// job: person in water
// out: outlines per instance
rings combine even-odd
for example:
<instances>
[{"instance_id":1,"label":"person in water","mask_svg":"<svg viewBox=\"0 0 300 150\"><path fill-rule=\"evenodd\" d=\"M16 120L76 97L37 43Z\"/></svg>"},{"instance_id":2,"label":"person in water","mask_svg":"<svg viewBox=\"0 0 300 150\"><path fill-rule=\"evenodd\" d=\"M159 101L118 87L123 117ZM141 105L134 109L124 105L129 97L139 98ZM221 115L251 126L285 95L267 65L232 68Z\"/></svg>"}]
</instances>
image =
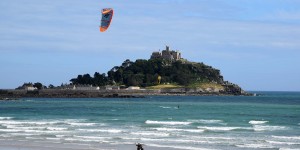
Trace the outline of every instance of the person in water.
<instances>
[{"instance_id":1,"label":"person in water","mask_svg":"<svg viewBox=\"0 0 300 150\"><path fill-rule=\"evenodd\" d=\"M136 146L137 146L137 150L144 150L143 147L143 145L139 143L137 143Z\"/></svg>"}]
</instances>

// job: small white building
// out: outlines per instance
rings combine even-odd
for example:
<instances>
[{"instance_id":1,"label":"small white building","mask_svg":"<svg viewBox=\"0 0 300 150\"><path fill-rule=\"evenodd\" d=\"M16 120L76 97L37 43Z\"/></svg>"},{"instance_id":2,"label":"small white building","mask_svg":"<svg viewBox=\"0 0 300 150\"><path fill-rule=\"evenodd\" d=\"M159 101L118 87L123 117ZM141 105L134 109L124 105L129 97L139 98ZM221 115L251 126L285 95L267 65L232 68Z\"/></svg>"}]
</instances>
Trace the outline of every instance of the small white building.
<instances>
[{"instance_id":1,"label":"small white building","mask_svg":"<svg viewBox=\"0 0 300 150\"><path fill-rule=\"evenodd\" d=\"M32 86L25 86L25 90L29 91L33 91L38 89L37 88Z\"/></svg>"},{"instance_id":2,"label":"small white building","mask_svg":"<svg viewBox=\"0 0 300 150\"><path fill-rule=\"evenodd\" d=\"M128 90L140 90L140 87L136 86L131 86L126 89Z\"/></svg>"},{"instance_id":3,"label":"small white building","mask_svg":"<svg viewBox=\"0 0 300 150\"><path fill-rule=\"evenodd\" d=\"M105 85L105 90L120 90L120 87L118 86L113 86L107 85L106 87Z\"/></svg>"}]
</instances>

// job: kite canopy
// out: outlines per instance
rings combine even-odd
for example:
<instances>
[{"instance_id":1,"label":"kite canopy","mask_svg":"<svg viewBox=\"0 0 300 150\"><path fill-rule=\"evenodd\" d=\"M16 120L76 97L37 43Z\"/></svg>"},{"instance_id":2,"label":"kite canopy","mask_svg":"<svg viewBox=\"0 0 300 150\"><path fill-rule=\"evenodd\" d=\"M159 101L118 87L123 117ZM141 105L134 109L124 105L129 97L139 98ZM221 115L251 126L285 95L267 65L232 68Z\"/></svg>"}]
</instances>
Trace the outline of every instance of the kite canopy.
<instances>
[{"instance_id":1,"label":"kite canopy","mask_svg":"<svg viewBox=\"0 0 300 150\"><path fill-rule=\"evenodd\" d=\"M102 32L106 31L109 27L112 20L113 14L113 9L111 8L104 8L102 11L102 17L101 21L100 32Z\"/></svg>"}]
</instances>

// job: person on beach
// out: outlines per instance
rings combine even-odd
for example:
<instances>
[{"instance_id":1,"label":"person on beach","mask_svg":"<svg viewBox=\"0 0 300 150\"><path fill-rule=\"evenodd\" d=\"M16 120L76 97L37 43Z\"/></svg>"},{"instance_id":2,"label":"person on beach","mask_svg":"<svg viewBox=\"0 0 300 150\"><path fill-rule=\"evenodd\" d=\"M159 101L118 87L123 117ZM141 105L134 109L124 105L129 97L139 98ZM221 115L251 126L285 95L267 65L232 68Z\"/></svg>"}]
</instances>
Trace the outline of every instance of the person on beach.
<instances>
[{"instance_id":1,"label":"person on beach","mask_svg":"<svg viewBox=\"0 0 300 150\"><path fill-rule=\"evenodd\" d=\"M144 150L142 146L142 144L138 143L135 145L137 146L137 150Z\"/></svg>"}]
</instances>

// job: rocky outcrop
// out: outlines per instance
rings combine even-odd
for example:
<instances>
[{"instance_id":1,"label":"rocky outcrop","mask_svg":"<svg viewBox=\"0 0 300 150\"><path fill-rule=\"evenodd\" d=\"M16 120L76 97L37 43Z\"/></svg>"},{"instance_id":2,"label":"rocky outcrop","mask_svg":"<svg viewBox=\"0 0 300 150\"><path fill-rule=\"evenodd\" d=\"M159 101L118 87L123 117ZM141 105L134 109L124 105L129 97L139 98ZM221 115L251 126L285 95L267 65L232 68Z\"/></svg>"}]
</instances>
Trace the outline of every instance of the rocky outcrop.
<instances>
[{"instance_id":1,"label":"rocky outcrop","mask_svg":"<svg viewBox=\"0 0 300 150\"><path fill-rule=\"evenodd\" d=\"M5 99L10 98L8 99L17 98L24 98L28 97L33 98L143 98L144 96L139 95L125 94L121 94L114 92L104 92L96 91L92 91L68 90L37 90L33 91L17 90L9 90L3 91L2 89L0 93L0 97L1 99Z\"/></svg>"},{"instance_id":2,"label":"rocky outcrop","mask_svg":"<svg viewBox=\"0 0 300 150\"><path fill-rule=\"evenodd\" d=\"M7 100L17 98L24 98L28 97L33 98L141 98L147 95L241 95L248 96L252 95L241 90L241 88L235 85L226 85L225 90L211 89L210 90L197 88L178 88L168 89L152 90L148 89L136 90L72 90L52 89L36 90L32 91L20 90L0 90L0 96L1 100Z\"/></svg>"}]
</instances>

